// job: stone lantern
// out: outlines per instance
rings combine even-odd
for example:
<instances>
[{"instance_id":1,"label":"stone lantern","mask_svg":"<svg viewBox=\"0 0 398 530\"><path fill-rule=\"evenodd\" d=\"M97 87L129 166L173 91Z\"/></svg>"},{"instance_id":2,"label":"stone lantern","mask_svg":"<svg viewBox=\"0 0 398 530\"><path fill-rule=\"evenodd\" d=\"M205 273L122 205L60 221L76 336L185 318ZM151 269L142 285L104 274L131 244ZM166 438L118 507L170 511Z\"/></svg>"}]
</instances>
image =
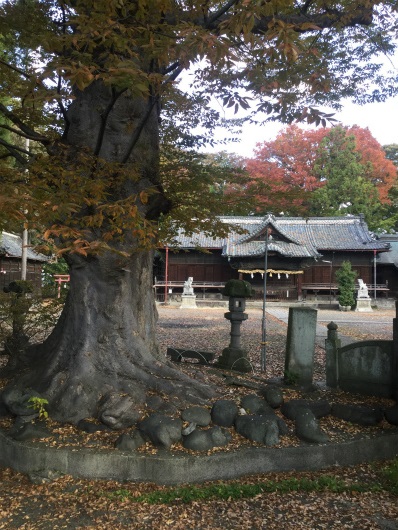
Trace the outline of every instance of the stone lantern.
<instances>
[{"instance_id":1,"label":"stone lantern","mask_svg":"<svg viewBox=\"0 0 398 530\"><path fill-rule=\"evenodd\" d=\"M242 322L249 317L245 312L246 302L246 298L252 296L253 292L251 285L243 280L231 280L226 283L223 294L229 297L229 312L224 314L225 318L231 322L231 330L230 334L231 338L229 347L224 349L217 362L217 366L223 368L232 369L243 372L247 372L251 370L251 366L246 351L241 348L241 334L240 329Z\"/></svg>"}]
</instances>

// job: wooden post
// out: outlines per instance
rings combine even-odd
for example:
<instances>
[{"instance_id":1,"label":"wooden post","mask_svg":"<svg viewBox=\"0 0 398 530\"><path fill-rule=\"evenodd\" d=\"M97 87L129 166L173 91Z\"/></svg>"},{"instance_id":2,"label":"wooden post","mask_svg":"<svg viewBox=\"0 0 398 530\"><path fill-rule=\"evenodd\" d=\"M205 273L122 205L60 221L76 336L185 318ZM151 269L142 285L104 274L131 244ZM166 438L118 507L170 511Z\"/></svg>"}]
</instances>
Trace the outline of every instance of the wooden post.
<instances>
[{"instance_id":1,"label":"wooden post","mask_svg":"<svg viewBox=\"0 0 398 530\"><path fill-rule=\"evenodd\" d=\"M169 250L167 246L165 248L165 283L164 300L164 304L167 305L168 303L168 256Z\"/></svg>"}]
</instances>

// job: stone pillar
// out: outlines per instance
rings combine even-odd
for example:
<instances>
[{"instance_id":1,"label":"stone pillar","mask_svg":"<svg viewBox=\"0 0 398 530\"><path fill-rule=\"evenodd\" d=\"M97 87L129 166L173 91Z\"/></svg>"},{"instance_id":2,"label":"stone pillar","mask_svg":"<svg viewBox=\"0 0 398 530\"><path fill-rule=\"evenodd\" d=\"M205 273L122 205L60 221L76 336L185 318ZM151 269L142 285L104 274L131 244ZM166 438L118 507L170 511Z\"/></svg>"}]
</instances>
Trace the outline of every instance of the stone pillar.
<instances>
[{"instance_id":1,"label":"stone pillar","mask_svg":"<svg viewBox=\"0 0 398 530\"><path fill-rule=\"evenodd\" d=\"M337 331L338 327L336 323L330 322L327 326L328 331L327 335L327 339L325 340L326 360L326 383L328 387L334 388L338 388L339 384L338 361L338 350L341 346L341 341L338 337L338 333Z\"/></svg>"},{"instance_id":2,"label":"stone pillar","mask_svg":"<svg viewBox=\"0 0 398 530\"><path fill-rule=\"evenodd\" d=\"M244 312L246 304L246 297L250 296L252 292L250 284L242 280L230 280L225 286L223 294L229 296L229 311L224 314L225 318L231 322L230 342L229 347L224 349L216 364L218 367L237 370L243 372L247 372L251 371L251 366L246 352L241 345L241 332L240 330L242 322L248 318L248 315Z\"/></svg>"},{"instance_id":3,"label":"stone pillar","mask_svg":"<svg viewBox=\"0 0 398 530\"><path fill-rule=\"evenodd\" d=\"M302 307L290 307L289 312L288 328L285 363L285 379L294 379L300 385L306 387L312 385L313 371L313 364L315 349L317 310L312 308Z\"/></svg>"},{"instance_id":4,"label":"stone pillar","mask_svg":"<svg viewBox=\"0 0 398 530\"><path fill-rule=\"evenodd\" d=\"M224 314L226 319L230 320L231 324L231 330L230 334L231 338L229 348L241 349L241 332L240 330L242 322L248 318L248 314L244 313L246 303L245 298L239 298L231 297L229 300L229 309L230 311Z\"/></svg>"}]
</instances>

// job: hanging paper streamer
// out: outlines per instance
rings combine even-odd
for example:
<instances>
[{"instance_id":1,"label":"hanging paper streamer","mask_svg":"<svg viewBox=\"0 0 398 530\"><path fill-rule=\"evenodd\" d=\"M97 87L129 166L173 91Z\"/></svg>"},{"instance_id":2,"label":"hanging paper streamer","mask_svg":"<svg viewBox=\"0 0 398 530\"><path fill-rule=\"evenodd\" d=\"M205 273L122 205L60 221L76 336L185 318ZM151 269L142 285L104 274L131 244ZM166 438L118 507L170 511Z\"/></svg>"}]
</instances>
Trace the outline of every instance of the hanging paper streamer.
<instances>
[{"instance_id":1,"label":"hanging paper streamer","mask_svg":"<svg viewBox=\"0 0 398 530\"><path fill-rule=\"evenodd\" d=\"M289 275L290 274L302 274L305 272L302 270L295 271L293 270L279 270L267 269L266 273L273 274L285 274L288 279ZM247 274L264 273L264 269L244 270L239 269L238 272L240 273Z\"/></svg>"}]
</instances>

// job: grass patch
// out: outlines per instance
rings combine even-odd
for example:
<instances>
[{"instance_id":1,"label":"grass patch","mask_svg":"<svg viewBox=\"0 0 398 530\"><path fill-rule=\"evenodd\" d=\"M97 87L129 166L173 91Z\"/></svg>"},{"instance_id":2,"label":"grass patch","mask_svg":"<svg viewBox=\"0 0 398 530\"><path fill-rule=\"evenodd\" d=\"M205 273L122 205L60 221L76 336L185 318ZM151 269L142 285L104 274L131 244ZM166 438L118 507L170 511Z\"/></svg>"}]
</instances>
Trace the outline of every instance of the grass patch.
<instances>
[{"instance_id":1,"label":"grass patch","mask_svg":"<svg viewBox=\"0 0 398 530\"><path fill-rule=\"evenodd\" d=\"M237 500L247 498L252 498L260 494L277 492L282 493L301 491L306 492L327 491L335 493L350 492L379 492L385 489L380 483L362 483L348 484L344 481L333 476L325 475L315 479L301 478L290 478L279 481L270 481L253 484L214 484L206 486L185 486L155 491L138 496L134 496L126 489L119 489L105 495L114 499L127 500L138 503L157 504L169 504L177 502L188 503L196 501L217 500ZM397 473L398 471L398 460L397 462Z\"/></svg>"},{"instance_id":2,"label":"grass patch","mask_svg":"<svg viewBox=\"0 0 398 530\"><path fill-rule=\"evenodd\" d=\"M391 493L398 496L398 458L385 465L380 472L385 480L385 484L384 487Z\"/></svg>"}]
</instances>

